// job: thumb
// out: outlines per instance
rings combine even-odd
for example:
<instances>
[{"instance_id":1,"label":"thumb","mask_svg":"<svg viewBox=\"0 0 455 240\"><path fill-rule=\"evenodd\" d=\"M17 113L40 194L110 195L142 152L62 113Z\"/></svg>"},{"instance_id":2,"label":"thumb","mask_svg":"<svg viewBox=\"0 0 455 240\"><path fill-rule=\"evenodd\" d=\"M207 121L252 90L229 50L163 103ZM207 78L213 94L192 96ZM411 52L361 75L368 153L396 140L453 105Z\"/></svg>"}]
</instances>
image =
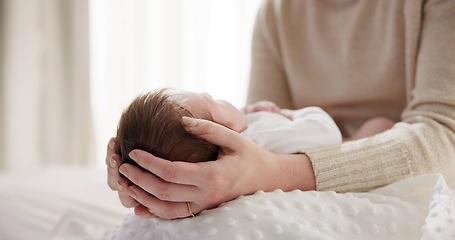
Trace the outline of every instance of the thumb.
<instances>
[{"instance_id":1,"label":"thumb","mask_svg":"<svg viewBox=\"0 0 455 240\"><path fill-rule=\"evenodd\" d=\"M211 143L219 146L224 149L228 149L233 150L239 148L243 138L240 134L228 128L214 122L207 120L188 117L182 117L183 125L188 132L207 141Z\"/></svg>"}]
</instances>

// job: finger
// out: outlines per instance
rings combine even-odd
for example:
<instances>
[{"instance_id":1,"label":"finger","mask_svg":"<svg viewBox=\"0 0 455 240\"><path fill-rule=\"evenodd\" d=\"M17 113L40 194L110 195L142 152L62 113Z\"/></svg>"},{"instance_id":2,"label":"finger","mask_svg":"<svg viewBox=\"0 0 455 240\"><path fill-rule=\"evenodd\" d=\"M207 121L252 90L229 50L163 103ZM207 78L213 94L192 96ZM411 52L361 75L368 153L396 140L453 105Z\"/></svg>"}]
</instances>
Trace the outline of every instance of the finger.
<instances>
[{"instance_id":1,"label":"finger","mask_svg":"<svg viewBox=\"0 0 455 240\"><path fill-rule=\"evenodd\" d=\"M150 194L154 195L157 198L164 201L178 201L185 202L191 199L197 198L199 191L196 186L189 185L177 184L170 182L166 181L147 172L143 172L143 171L129 164L125 164L121 166L120 171L131 180L134 184L138 186Z\"/></svg>"},{"instance_id":2,"label":"finger","mask_svg":"<svg viewBox=\"0 0 455 240\"><path fill-rule=\"evenodd\" d=\"M136 215L147 218L156 218L157 216L150 211L149 210L149 209L144 206L139 204L139 205L134 208L134 211Z\"/></svg>"},{"instance_id":3,"label":"finger","mask_svg":"<svg viewBox=\"0 0 455 240\"><path fill-rule=\"evenodd\" d=\"M151 195L146 192L137 186L131 185L128 189L128 191L136 200L138 202L144 206L156 216L165 219L174 219L187 217L191 215L189 211L188 206L186 202L176 202L162 201ZM193 213L197 213L192 209L191 209Z\"/></svg>"},{"instance_id":4,"label":"finger","mask_svg":"<svg viewBox=\"0 0 455 240\"><path fill-rule=\"evenodd\" d=\"M117 191L122 192L124 192L126 188L130 185L130 183L127 178L126 178L122 176L120 176L120 177L117 184Z\"/></svg>"},{"instance_id":5,"label":"finger","mask_svg":"<svg viewBox=\"0 0 455 240\"><path fill-rule=\"evenodd\" d=\"M110 161L109 163L111 155L115 154L115 150L116 140L118 140L114 137L110 139L107 146L106 153L106 165L108 165L109 167Z\"/></svg>"},{"instance_id":6,"label":"finger","mask_svg":"<svg viewBox=\"0 0 455 240\"><path fill-rule=\"evenodd\" d=\"M110 171L113 170L113 172L118 172L118 166L121 160L120 156L115 153L115 150L116 138L114 137L115 138L111 138L107 146L106 155L106 159L105 159L108 172L112 172Z\"/></svg>"},{"instance_id":7,"label":"finger","mask_svg":"<svg viewBox=\"0 0 455 240\"><path fill-rule=\"evenodd\" d=\"M131 208L136 206L140 204L130 196L128 194L126 191L126 190L130 184L130 183L126 178L122 177L119 178L117 185L117 189L119 198L123 206L128 207L126 208Z\"/></svg>"},{"instance_id":8,"label":"finger","mask_svg":"<svg viewBox=\"0 0 455 240\"><path fill-rule=\"evenodd\" d=\"M108 145L108 150L115 150L115 146L117 142L117 137L113 137L109 140Z\"/></svg>"},{"instance_id":9,"label":"finger","mask_svg":"<svg viewBox=\"0 0 455 240\"><path fill-rule=\"evenodd\" d=\"M200 183L196 177L203 171L200 164L196 163L191 163L175 161L174 162L154 156L154 155L144 151L136 149L130 152L130 158L143 167L158 176L165 181L173 183L191 185L197 185ZM148 173L147 174L143 174L140 176L149 177L155 177ZM144 180L145 182L150 180Z\"/></svg>"},{"instance_id":10,"label":"finger","mask_svg":"<svg viewBox=\"0 0 455 240\"><path fill-rule=\"evenodd\" d=\"M111 138L108 144L107 148L106 161L108 176L108 186L113 190L118 191L118 196L123 206L130 208L137 206L138 202L132 198L125 192L122 191L129 185L128 181L123 177L121 177L118 171L118 165L121 160L119 155L115 154L115 150L116 138Z\"/></svg>"},{"instance_id":11,"label":"finger","mask_svg":"<svg viewBox=\"0 0 455 240\"><path fill-rule=\"evenodd\" d=\"M182 121L186 130L191 133L196 135L209 142L219 146L224 150L239 149L243 138L240 134L230 129L218 124L211 121L201 119L197 119L188 117L183 117Z\"/></svg>"},{"instance_id":12,"label":"finger","mask_svg":"<svg viewBox=\"0 0 455 240\"><path fill-rule=\"evenodd\" d=\"M112 154L109 161L109 165L107 167L107 174L108 174L107 178L108 182L108 186L113 190L117 191L118 190L117 185L121 177L118 171L118 164L121 160L120 161L120 156L116 154Z\"/></svg>"},{"instance_id":13,"label":"finger","mask_svg":"<svg viewBox=\"0 0 455 240\"><path fill-rule=\"evenodd\" d=\"M131 208L135 207L139 205L139 203L126 192L118 192L118 196L123 206L128 207L126 208Z\"/></svg>"}]
</instances>

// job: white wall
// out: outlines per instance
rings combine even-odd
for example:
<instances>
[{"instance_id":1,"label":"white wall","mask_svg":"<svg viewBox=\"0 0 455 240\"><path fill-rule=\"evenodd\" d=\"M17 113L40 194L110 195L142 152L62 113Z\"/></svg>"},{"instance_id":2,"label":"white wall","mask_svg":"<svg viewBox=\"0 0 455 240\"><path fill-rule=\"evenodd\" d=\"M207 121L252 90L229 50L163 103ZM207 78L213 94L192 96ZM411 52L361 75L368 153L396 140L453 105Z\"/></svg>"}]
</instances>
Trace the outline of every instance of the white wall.
<instances>
[{"instance_id":1,"label":"white wall","mask_svg":"<svg viewBox=\"0 0 455 240\"><path fill-rule=\"evenodd\" d=\"M228 100L238 107L244 106L248 82L250 59L250 49L253 25L260 0L142 0L133 1L112 0L92 0L91 5L91 78L92 106L95 126L97 158L102 166L105 148L109 138L115 135L116 127L122 110L140 93L161 87L171 87L200 92L207 92L215 98Z\"/></svg>"}]
</instances>

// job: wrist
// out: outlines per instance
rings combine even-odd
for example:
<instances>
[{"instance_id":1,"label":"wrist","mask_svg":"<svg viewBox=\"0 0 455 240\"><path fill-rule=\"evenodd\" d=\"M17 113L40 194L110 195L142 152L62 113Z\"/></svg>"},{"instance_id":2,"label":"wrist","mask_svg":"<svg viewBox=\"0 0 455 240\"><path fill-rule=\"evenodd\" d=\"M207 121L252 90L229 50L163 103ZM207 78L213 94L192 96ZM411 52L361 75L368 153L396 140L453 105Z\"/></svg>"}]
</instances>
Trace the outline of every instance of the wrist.
<instances>
[{"instance_id":1,"label":"wrist","mask_svg":"<svg viewBox=\"0 0 455 240\"><path fill-rule=\"evenodd\" d=\"M273 172L268 174L264 174L264 176L274 176L273 178L269 178L266 182L268 185L264 187L263 191L272 191L277 189L281 189L284 191L290 191L298 189L303 191L316 190L316 183L313 168L308 156L302 153L303 154L275 154L275 157L272 159L273 163L271 168Z\"/></svg>"},{"instance_id":2,"label":"wrist","mask_svg":"<svg viewBox=\"0 0 455 240\"><path fill-rule=\"evenodd\" d=\"M316 182L312 164L309 158L306 154L300 153L302 154L295 154L289 155L288 159L290 167L289 171L290 181L289 185L290 189L288 190L293 190L298 189L306 191L312 190L316 190Z\"/></svg>"}]
</instances>

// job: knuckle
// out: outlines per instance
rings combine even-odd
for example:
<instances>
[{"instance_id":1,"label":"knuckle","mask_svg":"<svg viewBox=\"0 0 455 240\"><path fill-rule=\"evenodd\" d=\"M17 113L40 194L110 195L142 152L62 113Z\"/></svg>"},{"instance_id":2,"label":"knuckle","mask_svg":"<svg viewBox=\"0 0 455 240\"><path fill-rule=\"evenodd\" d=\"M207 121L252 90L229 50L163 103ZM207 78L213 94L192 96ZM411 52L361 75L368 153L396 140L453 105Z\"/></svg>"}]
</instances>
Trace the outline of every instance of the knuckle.
<instances>
[{"instance_id":1,"label":"knuckle","mask_svg":"<svg viewBox=\"0 0 455 240\"><path fill-rule=\"evenodd\" d=\"M132 208L138 205L137 201L133 199L127 195L119 193L118 195L122 205L127 208Z\"/></svg>"},{"instance_id":2,"label":"knuckle","mask_svg":"<svg viewBox=\"0 0 455 240\"><path fill-rule=\"evenodd\" d=\"M118 190L117 187L118 178L116 174L112 173L109 168L108 166L107 183L107 184L111 190L117 191Z\"/></svg>"},{"instance_id":3,"label":"knuckle","mask_svg":"<svg viewBox=\"0 0 455 240\"><path fill-rule=\"evenodd\" d=\"M114 191L118 190L117 189L117 188L116 184L114 184L108 180L107 183L110 189Z\"/></svg>"},{"instance_id":4,"label":"knuckle","mask_svg":"<svg viewBox=\"0 0 455 240\"><path fill-rule=\"evenodd\" d=\"M157 191L156 197L161 200L170 200L171 198L171 194L169 190L164 188L162 188Z\"/></svg>"},{"instance_id":5,"label":"knuckle","mask_svg":"<svg viewBox=\"0 0 455 240\"><path fill-rule=\"evenodd\" d=\"M206 193L206 199L213 207L227 200L229 197L225 189L231 189L234 187L236 180L234 176L230 174L225 174L223 170L219 168L215 168L207 175L206 182L210 184L207 189L211 189Z\"/></svg>"},{"instance_id":6,"label":"knuckle","mask_svg":"<svg viewBox=\"0 0 455 240\"><path fill-rule=\"evenodd\" d=\"M211 129L212 125L212 122L204 120L205 121L200 121L197 123L197 127L200 129L200 132L207 132Z\"/></svg>"},{"instance_id":7,"label":"knuckle","mask_svg":"<svg viewBox=\"0 0 455 240\"><path fill-rule=\"evenodd\" d=\"M178 217L178 215L176 211L169 205L167 205L163 207L163 211L159 213L158 214L160 218L167 219L174 219Z\"/></svg>"},{"instance_id":8,"label":"knuckle","mask_svg":"<svg viewBox=\"0 0 455 240\"><path fill-rule=\"evenodd\" d=\"M148 169L147 163L150 162L144 157L145 158L139 157L136 159L136 163L140 166L146 169Z\"/></svg>"},{"instance_id":9,"label":"knuckle","mask_svg":"<svg viewBox=\"0 0 455 240\"><path fill-rule=\"evenodd\" d=\"M223 201L224 196L223 191L224 193L223 189L226 189L227 183L225 179L218 174L213 174L209 176L209 180L210 186L211 191L206 198L208 202L212 204L218 204Z\"/></svg>"},{"instance_id":10,"label":"knuckle","mask_svg":"<svg viewBox=\"0 0 455 240\"><path fill-rule=\"evenodd\" d=\"M208 201L210 205L217 205L223 201L223 195L217 192L218 193L214 193L207 197L207 201Z\"/></svg>"},{"instance_id":11,"label":"knuckle","mask_svg":"<svg viewBox=\"0 0 455 240\"><path fill-rule=\"evenodd\" d=\"M129 208L131 208L131 206L129 202L121 201L121 203L124 207Z\"/></svg>"},{"instance_id":12,"label":"knuckle","mask_svg":"<svg viewBox=\"0 0 455 240\"><path fill-rule=\"evenodd\" d=\"M222 184L220 178L216 175L212 175L214 174L210 175L208 179L208 183L211 189L218 189Z\"/></svg>"},{"instance_id":13,"label":"knuckle","mask_svg":"<svg viewBox=\"0 0 455 240\"><path fill-rule=\"evenodd\" d=\"M207 134L205 135L208 135L212 134L216 135L217 129L216 125L214 123L210 122L206 122L205 124L204 122L204 134L201 135ZM230 123L226 123L226 125L230 125Z\"/></svg>"},{"instance_id":14,"label":"knuckle","mask_svg":"<svg viewBox=\"0 0 455 240\"><path fill-rule=\"evenodd\" d=\"M173 219L177 218L178 215L177 215L175 211L169 211L171 212L166 212L164 216L165 219Z\"/></svg>"},{"instance_id":15,"label":"knuckle","mask_svg":"<svg viewBox=\"0 0 455 240\"><path fill-rule=\"evenodd\" d=\"M176 178L176 170L174 168L170 167L165 167L163 170L162 179L166 181L171 182Z\"/></svg>"},{"instance_id":16,"label":"knuckle","mask_svg":"<svg viewBox=\"0 0 455 240\"><path fill-rule=\"evenodd\" d=\"M215 189L223 189L224 185L225 187L226 182L224 178L221 174L217 173L217 171L212 171L208 176L208 181L212 188Z\"/></svg>"},{"instance_id":17,"label":"knuckle","mask_svg":"<svg viewBox=\"0 0 455 240\"><path fill-rule=\"evenodd\" d=\"M128 179L132 182L138 185L141 185L140 177L139 176L138 178L136 174L130 174L129 176L128 174Z\"/></svg>"}]
</instances>

